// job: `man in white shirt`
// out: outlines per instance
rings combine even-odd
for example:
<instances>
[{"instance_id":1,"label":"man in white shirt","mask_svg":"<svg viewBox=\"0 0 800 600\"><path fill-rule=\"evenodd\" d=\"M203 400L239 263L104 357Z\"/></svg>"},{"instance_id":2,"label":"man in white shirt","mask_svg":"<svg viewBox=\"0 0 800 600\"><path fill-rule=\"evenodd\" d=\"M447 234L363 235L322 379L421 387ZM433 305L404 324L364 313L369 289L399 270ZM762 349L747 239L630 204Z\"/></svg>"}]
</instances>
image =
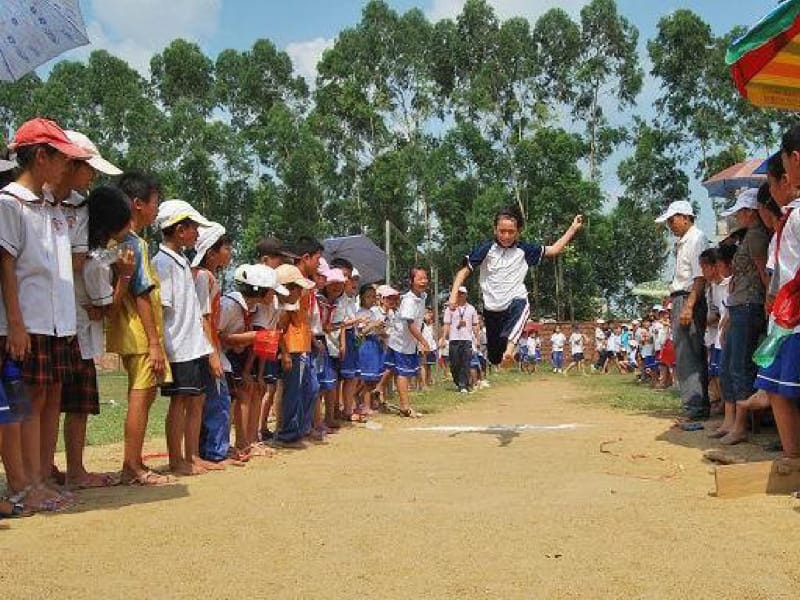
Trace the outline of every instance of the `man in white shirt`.
<instances>
[{"instance_id":1,"label":"man in white shirt","mask_svg":"<svg viewBox=\"0 0 800 600\"><path fill-rule=\"evenodd\" d=\"M666 211L656 219L656 223L665 223L677 240L675 247L675 269L670 291L672 307L672 326L676 357L676 373L682 398L683 418L687 420L705 419L709 416L708 373L704 340L707 312L704 289L705 283L700 266L699 257L709 244L705 235L694 223L695 217L693 208L688 201L676 201L671 203Z\"/></svg>"},{"instance_id":2,"label":"man in white shirt","mask_svg":"<svg viewBox=\"0 0 800 600\"><path fill-rule=\"evenodd\" d=\"M479 339L480 333L477 311L468 301L467 287L461 286L458 291L456 307L452 308L448 306L445 310L443 317L443 336L448 342L450 366L453 381L461 394L470 391L470 362L472 351L472 339Z\"/></svg>"}]
</instances>

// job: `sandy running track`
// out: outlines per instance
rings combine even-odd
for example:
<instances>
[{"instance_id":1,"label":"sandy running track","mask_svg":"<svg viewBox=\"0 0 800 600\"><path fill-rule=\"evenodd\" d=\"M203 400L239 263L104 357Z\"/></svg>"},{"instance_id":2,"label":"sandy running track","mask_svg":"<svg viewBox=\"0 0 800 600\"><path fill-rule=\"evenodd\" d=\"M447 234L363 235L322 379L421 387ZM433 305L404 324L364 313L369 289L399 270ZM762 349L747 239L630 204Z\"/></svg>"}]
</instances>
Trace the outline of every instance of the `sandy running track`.
<instances>
[{"instance_id":1,"label":"sandy running track","mask_svg":"<svg viewBox=\"0 0 800 600\"><path fill-rule=\"evenodd\" d=\"M381 416L382 430L352 429L330 438L330 444L262 460L251 467L184 480L181 485L156 489L120 488L82 493L79 508L66 514L15 521L0 531L0 595L7 599L50 598L132 599L145 598L417 598L796 598L800 588L800 513L788 497L759 497L724 501L707 496L713 481L699 451L702 433L675 433L664 419L629 415L575 402L582 392L563 379L551 377L520 386L494 390L486 399L414 422ZM582 423L576 430L526 431L501 434L408 431L410 426L517 424L546 425ZM112 468L107 457L112 448L92 450L94 467Z\"/></svg>"}]
</instances>

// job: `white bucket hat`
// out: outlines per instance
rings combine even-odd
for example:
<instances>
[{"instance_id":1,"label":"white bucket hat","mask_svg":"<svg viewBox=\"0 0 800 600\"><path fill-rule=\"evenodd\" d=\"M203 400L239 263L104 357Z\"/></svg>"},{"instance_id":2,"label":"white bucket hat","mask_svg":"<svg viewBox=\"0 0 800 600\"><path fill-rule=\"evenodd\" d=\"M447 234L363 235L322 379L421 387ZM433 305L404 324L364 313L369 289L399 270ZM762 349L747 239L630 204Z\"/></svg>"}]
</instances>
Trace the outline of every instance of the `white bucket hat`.
<instances>
[{"instance_id":1,"label":"white bucket hat","mask_svg":"<svg viewBox=\"0 0 800 600\"><path fill-rule=\"evenodd\" d=\"M209 226L200 228L197 241L195 245L196 253L191 263L191 267L198 267L202 261L209 249L215 245L226 232L225 228L219 223L214 222Z\"/></svg>"}]
</instances>

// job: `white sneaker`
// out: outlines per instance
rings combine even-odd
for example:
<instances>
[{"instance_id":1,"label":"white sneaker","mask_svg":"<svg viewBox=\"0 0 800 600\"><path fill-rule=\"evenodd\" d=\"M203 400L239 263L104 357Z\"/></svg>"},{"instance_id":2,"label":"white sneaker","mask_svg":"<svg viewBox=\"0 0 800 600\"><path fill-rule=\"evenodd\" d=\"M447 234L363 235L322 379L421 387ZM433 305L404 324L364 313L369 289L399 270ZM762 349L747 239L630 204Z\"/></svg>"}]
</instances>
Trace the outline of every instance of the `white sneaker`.
<instances>
[{"instance_id":1,"label":"white sneaker","mask_svg":"<svg viewBox=\"0 0 800 600\"><path fill-rule=\"evenodd\" d=\"M459 390L459 393L463 394L467 394L470 392L465 388L463 388Z\"/></svg>"}]
</instances>

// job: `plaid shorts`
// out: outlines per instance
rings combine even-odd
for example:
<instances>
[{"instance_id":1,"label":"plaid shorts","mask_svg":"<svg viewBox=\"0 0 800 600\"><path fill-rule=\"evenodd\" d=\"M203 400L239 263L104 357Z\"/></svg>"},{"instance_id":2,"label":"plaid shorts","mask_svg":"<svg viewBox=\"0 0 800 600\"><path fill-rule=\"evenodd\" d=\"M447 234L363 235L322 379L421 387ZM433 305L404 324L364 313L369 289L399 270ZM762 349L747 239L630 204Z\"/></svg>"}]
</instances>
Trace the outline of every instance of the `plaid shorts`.
<instances>
[{"instance_id":1,"label":"plaid shorts","mask_svg":"<svg viewBox=\"0 0 800 600\"><path fill-rule=\"evenodd\" d=\"M99 395L95 362L91 359L85 359L81 357L77 339L73 339L73 367L71 381L64 383L62 387L61 402L61 412L66 413L99 415Z\"/></svg>"},{"instance_id":2,"label":"plaid shorts","mask_svg":"<svg viewBox=\"0 0 800 600\"><path fill-rule=\"evenodd\" d=\"M66 337L57 337L30 333L31 351L22 362L23 380L25 384L33 386L67 383L71 380L73 367L71 343L75 340L74 336ZM5 349L6 339L3 335L0 339L0 345Z\"/></svg>"}]
</instances>

